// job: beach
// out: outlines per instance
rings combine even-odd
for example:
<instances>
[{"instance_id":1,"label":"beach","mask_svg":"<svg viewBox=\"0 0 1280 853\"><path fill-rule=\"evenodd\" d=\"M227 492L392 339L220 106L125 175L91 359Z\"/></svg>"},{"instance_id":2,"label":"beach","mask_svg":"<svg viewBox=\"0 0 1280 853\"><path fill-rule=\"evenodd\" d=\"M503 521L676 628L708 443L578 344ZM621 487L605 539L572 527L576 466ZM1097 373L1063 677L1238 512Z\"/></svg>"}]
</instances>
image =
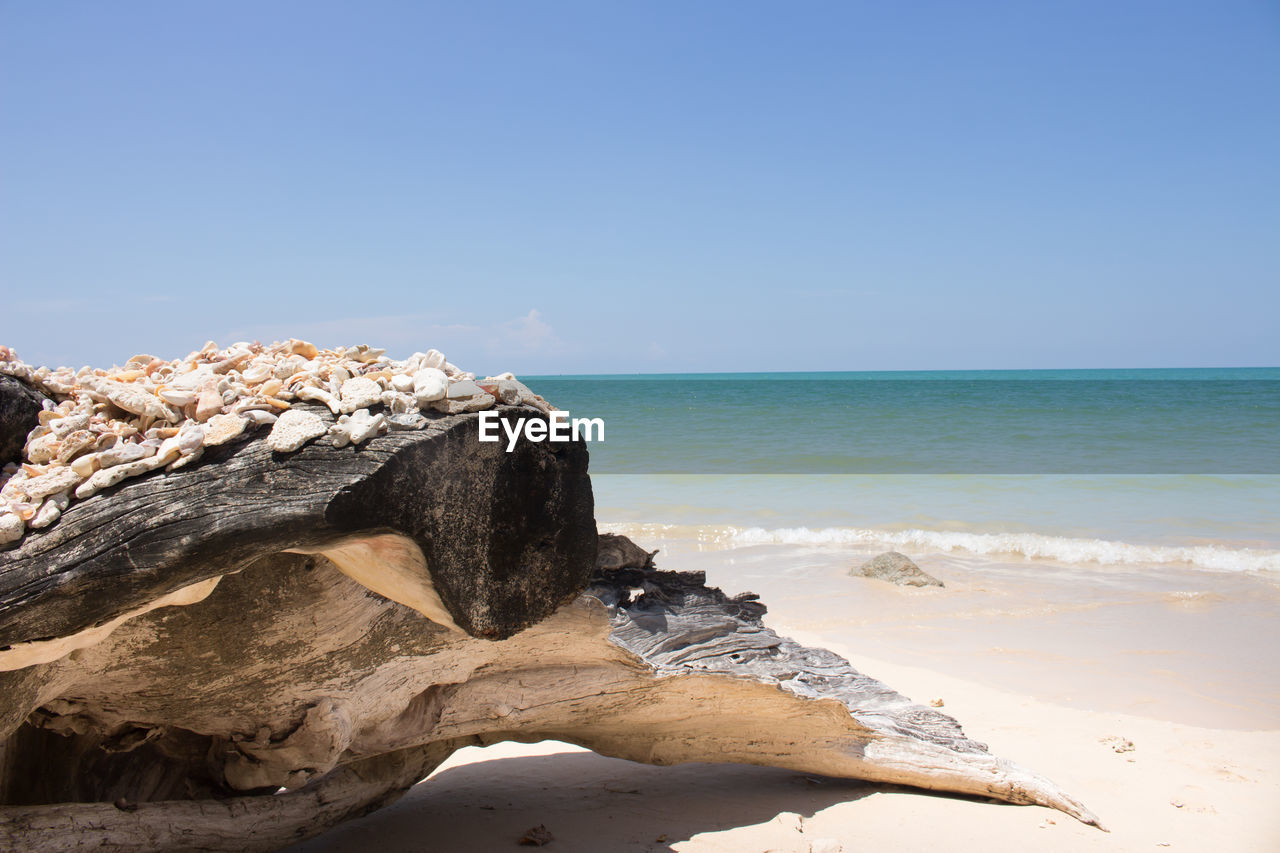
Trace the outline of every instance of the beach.
<instances>
[{"instance_id":1,"label":"beach","mask_svg":"<svg viewBox=\"0 0 1280 853\"><path fill-rule=\"evenodd\" d=\"M1096 813L1110 832L1089 828L1058 812L758 767L703 765L654 768L609 759L558 741L461 750L396 805L296 848L300 851L504 849L543 824L559 850L800 851L860 850L1272 850L1280 842L1280 558L1278 449L1273 417L1280 398L1275 370L1193 371L1037 371L530 378L530 386L576 413L603 416L607 439L590 447L598 529L632 538L666 570L699 571L729 595L754 592L768 608L765 625L806 645L825 647L918 703L938 705L993 752L1051 778ZM886 550L904 553L945 586L913 588L849 573Z\"/></svg>"},{"instance_id":2,"label":"beach","mask_svg":"<svg viewBox=\"0 0 1280 853\"><path fill-rule=\"evenodd\" d=\"M730 547L693 538L663 538L652 528L643 545L659 549L658 566L701 571L729 592L756 591L771 608L765 624L805 644L827 647L921 704L937 702L994 753L1045 774L1093 809L1110 832L1101 832L1053 811L765 768L700 764L659 769L606 758L560 741L463 749L395 805L293 849L312 853L374 847L388 851L513 849L526 830L543 824L555 837L556 850L788 851L884 849L907 850L1270 850L1280 841L1280 693L1277 689L1277 588L1269 578L1199 571L1111 570L986 556L916 555L919 566L945 582L945 588L904 588L846 573L874 550L827 546L753 545Z\"/></svg>"}]
</instances>

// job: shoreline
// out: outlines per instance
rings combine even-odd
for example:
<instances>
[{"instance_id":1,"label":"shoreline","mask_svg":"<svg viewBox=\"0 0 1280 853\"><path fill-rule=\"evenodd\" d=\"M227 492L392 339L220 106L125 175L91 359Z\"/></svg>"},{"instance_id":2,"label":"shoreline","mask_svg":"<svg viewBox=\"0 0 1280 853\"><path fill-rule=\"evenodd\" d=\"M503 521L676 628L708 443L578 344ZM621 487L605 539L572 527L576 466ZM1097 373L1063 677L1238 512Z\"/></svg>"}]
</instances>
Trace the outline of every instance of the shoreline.
<instances>
[{"instance_id":1,"label":"shoreline","mask_svg":"<svg viewBox=\"0 0 1280 853\"><path fill-rule=\"evenodd\" d=\"M1221 667L1231 649L1229 631L1212 650L1203 648L1203 636L1241 618L1257 578L1187 570L1172 578L1155 573L1071 571L1059 578L1037 566L1002 563L981 556L920 555L921 568L945 578L946 589L911 589L844 574L862 554L841 550L771 546L702 550L695 541L649 537L638 544L659 551L659 568L708 572L708 582L732 594L750 589L769 607L765 624L802 644L827 648L921 705L935 702L995 754L1049 777L1100 816L1105 833L1051 810L762 767L698 764L659 768L612 759L558 741L462 749L395 805L292 849L296 853L349 853L375 845L387 853L429 850L482 851L514 846L526 830L545 825L563 853L609 850L701 853L849 851L859 849L998 851L1263 850L1280 843L1280 723L1273 703L1225 714L1223 705L1177 674L1180 669ZM1172 628L1173 647L1148 655L1176 677L1126 672L1142 646L1100 661L1078 641L1052 653L1050 647L1094 628L1103 631L1093 639L1104 644L1121 635L1139 643L1156 622ZM1167 599L1167 588L1192 584L1239 586L1216 598ZM1231 690L1248 688L1240 671L1221 672ZM1260 605L1259 619L1275 612L1268 601ZM992 634L1008 644L993 655ZM1125 631L1126 615L1133 615L1136 634ZM1068 600L1086 592L1092 601Z\"/></svg>"}]
</instances>

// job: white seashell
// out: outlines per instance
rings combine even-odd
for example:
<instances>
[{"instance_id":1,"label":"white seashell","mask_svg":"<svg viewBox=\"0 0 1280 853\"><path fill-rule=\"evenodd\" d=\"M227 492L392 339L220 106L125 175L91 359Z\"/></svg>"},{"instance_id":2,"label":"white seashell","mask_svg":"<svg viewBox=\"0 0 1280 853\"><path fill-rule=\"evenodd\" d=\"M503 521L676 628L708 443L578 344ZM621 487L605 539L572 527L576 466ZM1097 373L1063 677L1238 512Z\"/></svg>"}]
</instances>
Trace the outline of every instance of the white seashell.
<instances>
[{"instance_id":1,"label":"white seashell","mask_svg":"<svg viewBox=\"0 0 1280 853\"><path fill-rule=\"evenodd\" d=\"M158 420L179 421L181 417L152 393L139 386L111 381L101 382L96 390L119 408L134 414L152 417Z\"/></svg>"},{"instance_id":2,"label":"white seashell","mask_svg":"<svg viewBox=\"0 0 1280 853\"><path fill-rule=\"evenodd\" d=\"M271 362L261 359L256 359L251 365L242 372L242 377L246 383L253 385L258 384L272 377L274 373L274 366Z\"/></svg>"},{"instance_id":3,"label":"white seashell","mask_svg":"<svg viewBox=\"0 0 1280 853\"><path fill-rule=\"evenodd\" d=\"M56 458L59 463L68 464L78 456L92 449L96 443L98 437L86 429L81 429L66 435L61 442Z\"/></svg>"},{"instance_id":4,"label":"white seashell","mask_svg":"<svg viewBox=\"0 0 1280 853\"><path fill-rule=\"evenodd\" d=\"M205 427L198 425L186 423L177 434L176 439L180 454L185 455L194 453L204 445L205 433Z\"/></svg>"},{"instance_id":5,"label":"white seashell","mask_svg":"<svg viewBox=\"0 0 1280 853\"><path fill-rule=\"evenodd\" d=\"M83 479L88 479L93 473L99 469L100 465L99 455L95 453L77 457L76 459L72 461L70 467L74 471Z\"/></svg>"},{"instance_id":6,"label":"white seashell","mask_svg":"<svg viewBox=\"0 0 1280 853\"><path fill-rule=\"evenodd\" d=\"M122 443L100 452L96 456L99 468L106 469L124 464L128 464L148 457L154 454L156 449L154 445L135 443Z\"/></svg>"},{"instance_id":7,"label":"white seashell","mask_svg":"<svg viewBox=\"0 0 1280 853\"><path fill-rule=\"evenodd\" d=\"M197 390L176 387L172 385L164 385L157 389L157 395L165 402L175 406L182 407L187 405L197 398L198 394Z\"/></svg>"},{"instance_id":8,"label":"white seashell","mask_svg":"<svg viewBox=\"0 0 1280 853\"><path fill-rule=\"evenodd\" d=\"M271 425L275 424L278 420L278 416L272 412L258 409L253 409L242 412L243 416L251 423L256 426Z\"/></svg>"},{"instance_id":9,"label":"white seashell","mask_svg":"<svg viewBox=\"0 0 1280 853\"><path fill-rule=\"evenodd\" d=\"M420 364L422 368L428 368L443 369L447 362L445 356L437 350L433 349L429 349L425 354L421 354Z\"/></svg>"},{"instance_id":10,"label":"white seashell","mask_svg":"<svg viewBox=\"0 0 1280 853\"><path fill-rule=\"evenodd\" d=\"M320 417L314 413L291 409L280 416L274 425L267 440L271 450L282 453L293 452L311 440L325 434L328 428Z\"/></svg>"},{"instance_id":11,"label":"white seashell","mask_svg":"<svg viewBox=\"0 0 1280 853\"><path fill-rule=\"evenodd\" d=\"M325 390L308 386L304 386L297 391L297 397L302 400L322 403L328 407L332 413L337 414L340 412L340 405L334 395Z\"/></svg>"},{"instance_id":12,"label":"white seashell","mask_svg":"<svg viewBox=\"0 0 1280 853\"><path fill-rule=\"evenodd\" d=\"M51 432L60 439L72 432L85 429L89 425L90 417L89 412L78 412L53 420L49 425Z\"/></svg>"},{"instance_id":13,"label":"white seashell","mask_svg":"<svg viewBox=\"0 0 1280 853\"><path fill-rule=\"evenodd\" d=\"M50 431L42 435L28 440L25 450L25 456L28 461L34 464L43 464L53 461L56 457L60 449L60 444Z\"/></svg>"},{"instance_id":14,"label":"white seashell","mask_svg":"<svg viewBox=\"0 0 1280 853\"><path fill-rule=\"evenodd\" d=\"M170 472L178 470L192 464L200 459L204 453L204 447L202 446L190 453L182 455L175 461L171 463L166 467L166 471Z\"/></svg>"},{"instance_id":15,"label":"white seashell","mask_svg":"<svg viewBox=\"0 0 1280 853\"><path fill-rule=\"evenodd\" d=\"M224 405L224 397L213 387L208 387L200 393L196 403L195 416L196 421L201 422L206 421L214 415L220 413Z\"/></svg>"},{"instance_id":16,"label":"white seashell","mask_svg":"<svg viewBox=\"0 0 1280 853\"><path fill-rule=\"evenodd\" d=\"M26 480L19 488L33 501L40 501L54 494L68 490L79 484L81 479L75 471L68 467L58 467L43 475Z\"/></svg>"},{"instance_id":17,"label":"white seashell","mask_svg":"<svg viewBox=\"0 0 1280 853\"><path fill-rule=\"evenodd\" d=\"M372 415L368 409L360 409L350 415L343 415L334 426L329 429L329 433L334 437L335 446L341 447L349 443L358 445L378 434L388 431L389 423L385 414Z\"/></svg>"},{"instance_id":18,"label":"white seashell","mask_svg":"<svg viewBox=\"0 0 1280 853\"><path fill-rule=\"evenodd\" d=\"M185 390L193 392L197 392L215 378L213 371L205 366L177 376L167 383L167 387L178 390Z\"/></svg>"},{"instance_id":19,"label":"white seashell","mask_svg":"<svg viewBox=\"0 0 1280 853\"><path fill-rule=\"evenodd\" d=\"M30 522L29 526L33 529L42 529L56 522L62 513L70 503L69 493L64 491L49 497L43 502Z\"/></svg>"},{"instance_id":20,"label":"white seashell","mask_svg":"<svg viewBox=\"0 0 1280 853\"><path fill-rule=\"evenodd\" d=\"M232 414L219 414L211 418L204 428L204 446L217 446L227 443L243 433L249 422L243 417Z\"/></svg>"},{"instance_id":21,"label":"white seashell","mask_svg":"<svg viewBox=\"0 0 1280 853\"><path fill-rule=\"evenodd\" d=\"M411 393L414 389L414 380L413 376L404 374L397 374L392 376L391 380L391 384L394 390L401 393Z\"/></svg>"},{"instance_id":22,"label":"white seashell","mask_svg":"<svg viewBox=\"0 0 1280 853\"><path fill-rule=\"evenodd\" d=\"M386 353L386 349L372 348L365 344L361 344L354 347L350 347L343 351L342 357L362 363L371 363L377 360Z\"/></svg>"},{"instance_id":23,"label":"white seashell","mask_svg":"<svg viewBox=\"0 0 1280 853\"><path fill-rule=\"evenodd\" d=\"M363 377L354 377L343 382L341 388L341 410L347 414L379 403L382 390L376 381Z\"/></svg>"},{"instance_id":24,"label":"white seashell","mask_svg":"<svg viewBox=\"0 0 1280 853\"><path fill-rule=\"evenodd\" d=\"M0 544L8 544L20 540L25 532L25 523L22 518L12 512L0 510Z\"/></svg>"}]
</instances>

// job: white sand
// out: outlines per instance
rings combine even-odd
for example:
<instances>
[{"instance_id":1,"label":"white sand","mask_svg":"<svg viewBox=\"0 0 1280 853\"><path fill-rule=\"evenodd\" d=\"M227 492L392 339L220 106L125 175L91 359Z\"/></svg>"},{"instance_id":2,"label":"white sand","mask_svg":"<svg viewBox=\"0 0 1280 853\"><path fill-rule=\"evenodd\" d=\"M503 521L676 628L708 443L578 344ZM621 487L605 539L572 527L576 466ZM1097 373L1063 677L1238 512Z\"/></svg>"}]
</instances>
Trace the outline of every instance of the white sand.
<instances>
[{"instance_id":1,"label":"white sand","mask_svg":"<svg viewBox=\"0 0 1280 853\"><path fill-rule=\"evenodd\" d=\"M1280 731L1254 732L1199 728L1144 718L1070 709L920 669L869 660L837 647L858 666L917 699L944 698L945 708L996 753L1046 773L1097 812L1111 832L1105 834L1049 809L1006 805L806 775L778 769L698 764L662 769L611 759L559 742L462 750L397 804L297 847L295 851L513 851L526 829L542 824L556 837L548 850L582 853L597 851L672 850L682 853L836 850L1118 851L1168 849L1195 851L1280 851ZM1133 741L1134 751L1120 754L1102 740L1113 736ZM817 644L821 637L799 635L796 639Z\"/></svg>"},{"instance_id":2,"label":"white sand","mask_svg":"<svg viewBox=\"0 0 1280 853\"><path fill-rule=\"evenodd\" d=\"M1274 702L1277 617L1275 588L1235 578L1161 576L1157 580L1075 577L1053 582L998 566L964 566L953 560L919 561L948 580L948 590L905 590L843 575L848 561L810 552L800 560L770 550L754 561L749 553L686 555L658 561L665 568L701 568L729 592L752 588L772 607L767 622L779 632L844 655L859 669L922 703L940 698L973 738L986 742L993 753L1045 774L1092 809L1111 831L1106 834L1054 811L811 776L780 769L717 765L650 767L607 758L559 742L462 750L397 804L297 847L296 851L515 851L523 832L541 823L555 836L551 851L678 851L682 853L786 851L960 851L1095 850L1280 851L1280 710ZM1168 588L1215 591L1192 607ZM1133 751L1116 752L1108 739L1133 742Z\"/></svg>"}]
</instances>

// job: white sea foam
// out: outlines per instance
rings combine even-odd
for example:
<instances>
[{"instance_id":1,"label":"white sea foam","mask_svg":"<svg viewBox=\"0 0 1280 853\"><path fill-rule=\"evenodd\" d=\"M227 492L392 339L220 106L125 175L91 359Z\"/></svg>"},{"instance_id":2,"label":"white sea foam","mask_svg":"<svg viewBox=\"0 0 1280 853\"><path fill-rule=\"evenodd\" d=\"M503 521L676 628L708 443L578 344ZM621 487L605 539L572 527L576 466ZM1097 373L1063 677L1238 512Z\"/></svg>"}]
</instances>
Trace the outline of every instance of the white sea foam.
<instances>
[{"instance_id":1,"label":"white sea foam","mask_svg":"<svg viewBox=\"0 0 1280 853\"><path fill-rule=\"evenodd\" d=\"M980 555L1009 555L1067 563L1124 566L1177 565L1222 572L1253 571L1280 572L1280 552L1213 544L1184 546L1141 544L1109 540L1065 537L1033 533L985 533L915 529L898 530L838 527L816 528L706 527L628 524L624 525L602 525L602 528L632 536L693 537L706 544L727 547L758 545L837 546L841 545L886 547L913 552L963 552Z\"/></svg>"}]
</instances>

